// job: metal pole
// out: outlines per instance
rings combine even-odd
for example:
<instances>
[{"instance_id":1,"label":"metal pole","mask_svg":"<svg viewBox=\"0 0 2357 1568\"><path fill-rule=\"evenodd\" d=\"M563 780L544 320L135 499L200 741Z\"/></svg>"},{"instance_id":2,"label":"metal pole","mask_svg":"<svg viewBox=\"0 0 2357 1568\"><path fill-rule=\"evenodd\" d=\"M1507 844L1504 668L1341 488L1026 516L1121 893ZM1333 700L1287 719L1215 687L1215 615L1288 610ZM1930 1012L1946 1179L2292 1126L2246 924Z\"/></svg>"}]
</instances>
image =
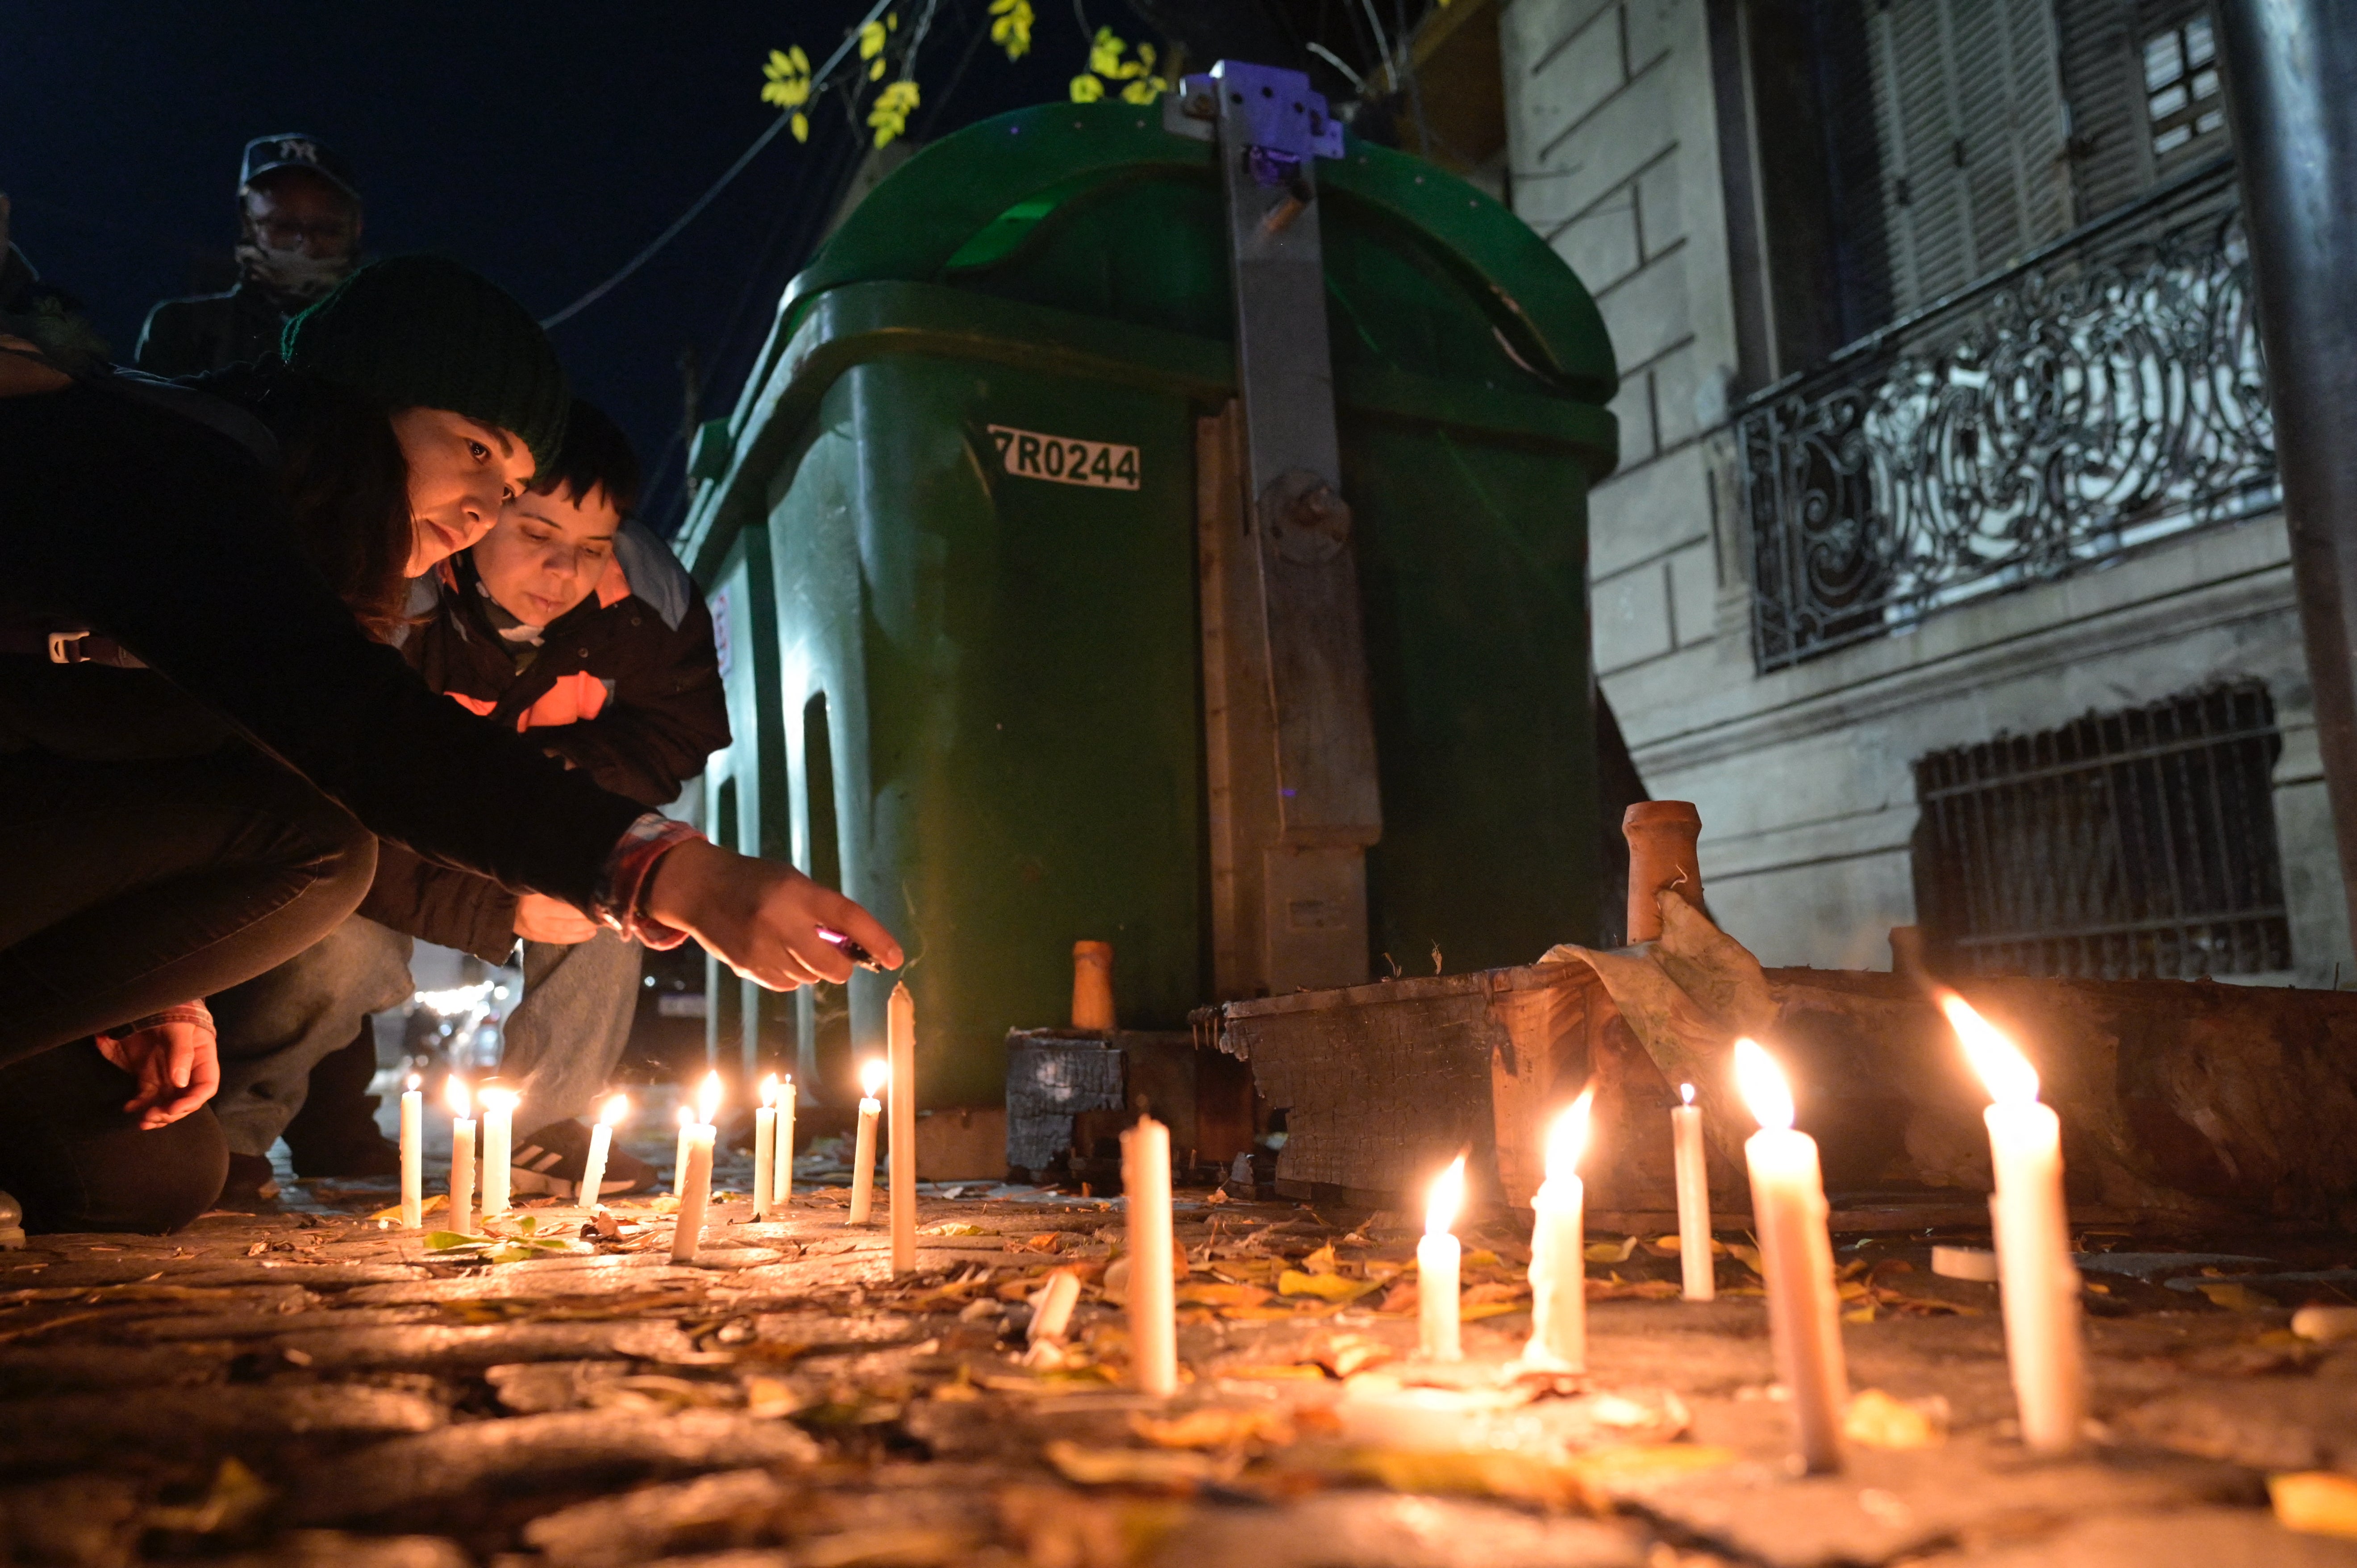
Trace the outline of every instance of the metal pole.
<instances>
[{"instance_id":1,"label":"metal pole","mask_svg":"<svg viewBox=\"0 0 2357 1568\"><path fill-rule=\"evenodd\" d=\"M2220 0L2218 18L2232 133L2235 144L2296 585L2321 753L2353 934L2357 932L2357 0Z\"/></svg>"}]
</instances>

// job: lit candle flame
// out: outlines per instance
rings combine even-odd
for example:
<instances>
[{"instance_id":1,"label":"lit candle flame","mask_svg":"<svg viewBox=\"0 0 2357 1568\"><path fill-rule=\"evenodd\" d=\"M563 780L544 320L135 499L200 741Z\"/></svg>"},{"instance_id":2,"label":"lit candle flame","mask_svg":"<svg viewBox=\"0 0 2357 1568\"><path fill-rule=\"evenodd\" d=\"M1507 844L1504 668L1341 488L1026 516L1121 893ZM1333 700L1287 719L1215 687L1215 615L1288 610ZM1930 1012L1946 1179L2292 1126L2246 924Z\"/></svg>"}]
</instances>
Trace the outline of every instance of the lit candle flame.
<instances>
[{"instance_id":1,"label":"lit candle flame","mask_svg":"<svg viewBox=\"0 0 2357 1568\"><path fill-rule=\"evenodd\" d=\"M780 1079L773 1073L765 1077L759 1083L759 1097L762 1107L775 1109L780 1092Z\"/></svg>"},{"instance_id":2,"label":"lit candle flame","mask_svg":"<svg viewBox=\"0 0 2357 1568\"><path fill-rule=\"evenodd\" d=\"M1734 1047L1735 1069L1738 1089L1750 1112L1763 1130L1789 1130L1794 1122L1794 1106L1788 1081L1773 1058L1749 1038L1738 1038Z\"/></svg>"},{"instance_id":3,"label":"lit candle flame","mask_svg":"<svg viewBox=\"0 0 2357 1568\"><path fill-rule=\"evenodd\" d=\"M1547 1182L1575 1179L1578 1163L1586 1152L1590 1135L1594 1090L1591 1085L1554 1121L1546 1141L1544 1165Z\"/></svg>"},{"instance_id":4,"label":"lit candle flame","mask_svg":"<svg viewBox=\"0 0 2357 1568\"><path fill-rule=\"evenodd\" d=\"M446 1080L446 1101L454 1116L461 1120L468 1119L471 1113L471 1101L468 1086L462 1078L453 1072Z\"/></svg>"},{"instance_id":5,"label":"lit candle flame","mask_svg":"<svg viewBox=\"0 0 2357 1568\"><path fill-rule=\"evenodd\" d=\"M1963 997L1952 992L1941 992L1936 1000L1959 1037L1966 1056L1996 1103L2009 1106L2033 1104L2039 1098L2040 1079L2036 1069L2007 1037L1986 1021Z\"/></svg>"},{"instance_id":6,"label":"lit candle flame","mask_svg":"<svg viewBox=\"0 0 2357 1568\"><path fill-rule=\"evenodd\" d=\"M694 1107L683 1104L677 1109L677 1124L683 1129L695 1125L695 1112Z\"/></svg>"},{"instance_id":7,"label":"lit candle flame","mask_svg":"<svg viewBox=\"0 0 2357 1568\"><path fill-rule=\"evenodd\" d=\"M863 1096L870 1100L877 1100L888 1077L889 1071L888 1062L882 1058L872 1058L862 1066L860 1076Z\"/></svg>"},{"instance_id":8,"label":"lit candle flame","mask_svg":"<svg viewBox=\"0 0 2357 1568\"><path fill-rule=\"evenodd\" d=\"M1680 1084L1680 1090L1683 1102L1687 1105L1691 1105L1695 1102L1695 1088L1691 1082Z\"/></svg>"},{"instance_id":9,"label":"lit candle flame","mask_svg":"<svg viewBox=\"0 0 2357 1568\"><path fill-rule=\"evenodd\" d=\"M412 1072L407 1076L405 1087L408 1091L418 1091L422 1086L422 1076L415 1072Z\"/></svg>"},{"instance_id":10,"label":"lit candle flame","mask_svg":"<svg viewBox=\"0 0 2357 1568\"><path fill-rule=\"evenodd\" d=\"M600 1122L609 1127L616 1127L629 1115L630 1102L626 1094L617 1093L607 1101L600 1112Z\"/></svg>"},{"instance_id":11,"label":"lit candle flame","mask_svg":"<svg viewBox=\"0 0 2357 1568\"><path fill-rule=\"evenodd\" d=\"M1466 1179L1466 1159L1461 1154L1433 1183L1428 1194L1426 1234L1434 1237L1444 1236L1449 1232L1464 1200Z\"/></svg>"},{"instance_id":12,"label":"lit candle flame","mask_svg":"<svg viewBox=\"0 0 2357 1568\"><path fill-rule=\"evenodd\" d=\"M521 1099L518 1092L510 1089L486 1087L479 1092L479 1099L487 1110L500 1109L511 1112Z\"/></svg>"},{"instance_id":13,"label":"lit candle flame","mask_svg":"<svg viewBox=\"0 0 2357 1568\"><path fill-rule=\"evenodd\" d=\"M723 1084L719 1074L715 1070L708 1073L698 1091L697 1103L700 1122L705 1124L714 1123L723 1095Z\"/></svg>"}]
</instances>

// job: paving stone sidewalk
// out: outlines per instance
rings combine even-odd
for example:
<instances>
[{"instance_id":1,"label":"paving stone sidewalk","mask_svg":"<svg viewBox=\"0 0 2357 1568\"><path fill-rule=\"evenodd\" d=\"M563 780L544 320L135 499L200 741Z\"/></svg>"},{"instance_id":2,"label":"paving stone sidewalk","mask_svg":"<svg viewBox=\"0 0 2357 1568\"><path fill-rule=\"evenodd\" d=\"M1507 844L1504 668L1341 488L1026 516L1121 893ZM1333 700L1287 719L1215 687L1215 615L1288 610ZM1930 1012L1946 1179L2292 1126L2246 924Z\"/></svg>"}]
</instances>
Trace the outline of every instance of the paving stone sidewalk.
<instances>
[{"instance_id":1,"label":"paving stone sidewalk","mask_svg":"<svg viewBox=\"0 0 2357 1568\"><path fill-rule=\"evenodd\" d=\"M881 1230L846 1230L840 1189L805 1193L773 1224L724 1201L694 1266L671 1264L666 1199L617 1204L618 1235L581 1240L582 1212L548 1202L521 1212L498 1254L428 1251L426 1237L370 1218L385 1195L309 1187L278 1215L212 1214L177 1237L47 1236L0 1258L0 1563L105 1566L166 1561L371 1568L996 1564L1069 1568L1161 1564L1702 1568L1708 1564L2357 1565L2357 1542L2282 1530L2266 1505L2270 1472L2357 1467L2357 1351L2307 1345L2286 1331L2289 1305L2336 1292L2265 1276L2331 1270L2330 1240L2216 1248L2256 1262L2197 1265L2193 1243L2112 1238L2123 1273L2089 1272L2095 1410L2106 1440L2083 1459L2033 1463L2015 1443L1994 1288L1932 1275L1926 1238L1874 1238L1842 1251L1860 1441L1842 1476L1793 1479L1755 1280L1730 1254L1717 1304L1669 1300L1676 1262L1643 1240L1591 1262L1592 1379L1500 1410L1512 1447L1470 1455L1418 1454L1369 1439L1357 1412L1418 1380L1482 1385L1529 1333L1519 1231L1502 1223L1467 1231L1468 1369L1415 1365L1411 1233L1395 1218L1183 1197L1182 1393L1166 1405L1127 1391L1122 1310L1103 1299L1122 1235L1118 1205L988 1187L922 1202L917 1276L890 1281ZM1067 1346L1024 1358L1028 1296L1058 1267L1085 1282Z\"/></svg>"}]
</instances>

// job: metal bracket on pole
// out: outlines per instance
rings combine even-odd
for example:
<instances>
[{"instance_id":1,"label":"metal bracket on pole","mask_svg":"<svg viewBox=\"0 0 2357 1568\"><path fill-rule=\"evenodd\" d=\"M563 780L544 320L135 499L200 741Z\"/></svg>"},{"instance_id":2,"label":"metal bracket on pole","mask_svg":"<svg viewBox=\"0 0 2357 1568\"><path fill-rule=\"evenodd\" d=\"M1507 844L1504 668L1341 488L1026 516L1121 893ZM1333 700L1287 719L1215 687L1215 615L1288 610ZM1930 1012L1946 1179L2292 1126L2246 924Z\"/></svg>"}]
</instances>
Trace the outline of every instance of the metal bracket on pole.
<instances>
[{"instance_id":1,"label":"metal bracket on pole","mask_svg":"<svg viewBox=\"0 0 2357 1568\"><path fill-rule=\"evenodd\" d=\"M1341 497L1315 162L1343 155L1341 129L1300 72L1223 60L1164 101L1166 128L1217 143L1230 231L1242 411L1241 506L1205 510L1235 512L1242 537L1205 541L1207 678L1223 697L1207 716L1214 803L1214 914L1220 990L1229 996L1359 983L1369 978L1364 850L1380 838L1382 821L1351 509Z\"/></svg>"}]
</instances>

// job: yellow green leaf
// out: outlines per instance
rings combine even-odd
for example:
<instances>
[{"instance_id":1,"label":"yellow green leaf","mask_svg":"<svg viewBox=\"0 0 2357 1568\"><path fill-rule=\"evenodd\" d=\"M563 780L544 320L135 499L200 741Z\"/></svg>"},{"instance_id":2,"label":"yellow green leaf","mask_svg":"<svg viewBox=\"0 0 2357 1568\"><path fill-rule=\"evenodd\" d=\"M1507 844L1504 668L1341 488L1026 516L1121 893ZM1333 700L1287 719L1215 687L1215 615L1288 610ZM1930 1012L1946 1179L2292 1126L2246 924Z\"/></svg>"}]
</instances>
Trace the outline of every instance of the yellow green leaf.
<instances>
[{"instance_id":1,"label":"yellow green leaf","mask_svg":"<svg viewBox=\"0 0 2357 1568\"><path fill-rule=\"evenodd\" d=\"M886 69L886 61L880 57L871 62L868 71L868 79L872 81L880 80Z\"/></svg>"},{"instance_id":2,"label":"yellow green leaf","mask_svg":"<svg viewBox=\"0 0 2357 1568\"><path fill-rule=\"evenodd\" d=\"M1103 84L1096 75L1084 72L1071 80L1070 86L1071 101L1077 102L1094 102L1103 98Z\"/></svg>"},{"instance_id":3,"label":"yellow green leaf","mask_svg":"<svg viewBox=\"0 0 2357 1568\"><path fill-rule=\"evenodd\" d=\"M1035 16L1029 0L992 0L988 12L994 19L991 26L991 41L1002 48L1010 62L1028 53Z\"/></svg>"},{"instance_id":4,"label":"yellow green leaf","mask_svg":"<svg viewBox=\"0 0 2357 1568\"><path fill-rule=\"evenodd\" d=\"M791 133L798 142L807 143L809 134L809 124L805 114L798 112L791 115L790 125Z\"/></svg>"},{"instance_id":5,"label":"yellow green leaf","mask_svg":"<svg viewBox=\"0 0 2357 1568\"><path fill-rule=\"evenodd\" d=\"M1128 81L1123 88L1121 97L1126 102L1139 105L1151 104L1168 89L1160 77Z\"/></svg>"},{"instance_id":6,"label":"yellow green leaf","mask_svg":"<svg viewBox=\"0 0 2357 1568\"><path fill-rule=\"evenodd\" d=\"M1122 56L1126 45L1109 27L1100 27L1092 43L1089 64L1091 70L1103 77L1119 77L1122 70Z\"/></svg>"},{"instance_id":7,"label":"yellow green leaf","mask_svg":"<svg viewBox=\"0 0 2357 1568\"><path fill-rule=\"evenodd\" d=\"M871 59L881 54L886 47L887 32L883 23L870 20L862 27L859 38L859 55L864 59Z\"/></svg>"}]
</instances>

